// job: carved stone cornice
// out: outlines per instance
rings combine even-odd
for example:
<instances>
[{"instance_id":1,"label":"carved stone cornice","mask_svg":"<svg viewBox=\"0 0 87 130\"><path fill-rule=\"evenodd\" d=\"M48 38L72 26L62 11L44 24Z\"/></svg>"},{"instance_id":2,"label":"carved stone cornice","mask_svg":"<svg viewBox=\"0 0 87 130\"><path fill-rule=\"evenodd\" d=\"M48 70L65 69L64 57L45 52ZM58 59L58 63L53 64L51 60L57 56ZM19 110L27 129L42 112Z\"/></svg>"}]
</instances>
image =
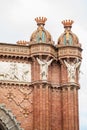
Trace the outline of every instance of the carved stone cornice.
<instances>
[{"instance_id":1,"label":"carved stone cornice","mask_svg":"<svg viewBox=\"0 0 87 130\"><path fill-rule=\"evenodd\" d=\"M32 43L34 44L29 44L29 48L30 52L29 50L31 56L40 55L50 55L52 57L57 58L56 48L53 44L41 43L36 43L38 44Z\"/></svg>"},{"instance_id":2,"label":"carved stone cornice","mask_svg":"<svg viewBox=\"0 0 87 130\"><path fill-rule=\"evenodd\" d=\"M27 57L27 58L37 55L49 55L56 58L57 56L57 54L55 50L56 49L54 45L50 44L44 43L30 44L26 46L22 45L18 45L17 43L17 45L4 43L0 43L0 55L2 56L13 57L11 56L18 57L23 57L23 58Z\"/></svg>"},{"instance_id":3,"label":"carved stone cornice","mask_svg":"<svg viewBox=\"0 0 87 130\"><path fill-rule=\"evenodd\" d=\"M34 86L38 86L38 88L41 84L43 88L44 87L49 86L49 88L60 88L60 85L59 84L55 84L51 83L52 82L37 80L39 81L27 82L17 82L13 81L15 82L11 81L0 81L0 87L14 87L12 88L19 87L33 87L34 89Z\"/></svg>"},{"instance_id":4,"label":"carved stone cornice","mask_svg":"<svg viewBox=\"0 0 87 130\"><path fill-rule=\"evenodd\" d=\"M4 55L2 54L7 55L18 55L25 56L29 55L29 50L27 46L20 45L22 46L18 45L10 44L4 43L0 43L0 54Z\"/></svg>"},{"instance_id":5,"label":"carved stone cornice","mask_svg":"<svg viewBox=\"0 0 87 130\"><path fill-rule=\"evenodd\" d=\"M74 58L80 58L80 59L82 58L81 54L82 50L80 46L76 45L74 46L70 46L60 45L54 46L53 44L43 43L36 43L38 44L34 43L32 45L30 41L30 44L25 46L23 45L18 45L18 44L16 45L12 44L0 43L0 57L6 58L19 59L17 58L22 59L26 58L28 59L34 56L41 55L50 55L48 56L55 58L53 59L69 58L69 57Z\"/></svg>"},{"instance_id":6,"label":"carved stone cornice","mask_svg":"<svg viewBox=\"0 0 87 130\"><path fill-rule=\"evenodd\" d=\"M24 86L22 87L27 86L31 86L33 84L26 82L21 82L17 81L19 82L11 81L0 81L0 87L9 87L7 86L11 87L10 86L15 88L17 85L17 87L21 87Z\"/></svg>"},{"instance_id":7,"label":"carved stone cornice","mask_svg":"<svg viewBox=\"0 0 87 130\"><path fill-rule=\"evenodd\" d=\"M44 81L40 80L36 81L31 82L31 84L34 88L34 86L38 86L38 88L41 84L43 88L44 87L48 86L50 88L58 88L59 90L60 86L59 84L53 84L53 83L49 81L45 81L44 79Z\"/></svg>"},{"instance_id":8,"label":"carved stone cornice","mask_svg":"<svg viewBox=\"0 0 87 130\"><path fill-rule=\"evenodd\" d=\"M76 88L79 89L80 87L80 85L76 83L62 83L64 84L60 84L60 86L63 90L63 88L68 88L68 87L72 88Z\"/></svg>"},{"instance_id":9,"label":"carved stone cornice","mask_svg":"<svg viewBox=\"0 0 87 130\"><path fill-rule=\"evenodd\" d=\"M47 84L49 87L49 88L60 89L60 88L63 89L61 88L72 87L76 87L78 90L80 87L80 85L76 83L67 83L59 84L55 84L51 82L47 81L37 80L39 81L27 82L17 82L13 81L15 82L9 81L0 81L0 87L14 87L12 88L19 87L31 87L38 86L38 88L41 84L43 88L45 85L45 88Z\"/></svg>"},{"instance_id":10,"label":"carved stone cornice","mask_svg":"<svg viewBox=\"0 0 87 130\"><path fill-rule=\"evenodd\" d=\"M64 58L77 58L82 59L82 58L81 54L82 50L80 46L75 46L77 45L73 46L63 46L59 45L58 48L58 57L59 59Z\"/></svg>"}]
</instances>

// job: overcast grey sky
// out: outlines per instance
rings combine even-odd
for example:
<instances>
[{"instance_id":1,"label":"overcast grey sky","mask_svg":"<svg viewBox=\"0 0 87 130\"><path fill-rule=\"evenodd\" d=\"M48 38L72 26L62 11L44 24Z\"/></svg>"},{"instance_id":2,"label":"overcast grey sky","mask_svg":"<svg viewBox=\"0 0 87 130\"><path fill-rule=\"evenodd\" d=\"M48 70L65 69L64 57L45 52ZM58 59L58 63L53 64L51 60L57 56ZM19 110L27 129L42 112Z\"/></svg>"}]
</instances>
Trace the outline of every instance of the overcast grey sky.
<instances>
[{"instance_id":1,"label":"overcast grey sky","mask_svg":"<svg viewBox=\"0 0 87 130\"><path fill-rule=\"evenodd\" d=\"M0 42L5 42L14 44L19 40L25 40L29 41L30 37L32 33L37 27L36 23L34 20L34 18L39 16L43 16L47 17L48 20L47 21L45 27L51 34L56 44L58 38L63 31L64 31L63 26L61 23L61 21L66 19L70 19L74 20L74 23L72 27L72 31L79 37L79 40L82 45L83 51L82 57L83 57L81 68L82 73L80 75L80 80L81 88L79 92L80 120L80 130L86 130L87 128L87 87L86 83L87 81L87 50L87 15L86 17L87 9L87 0L0 0Z\"/></svg>"}]
</instances>

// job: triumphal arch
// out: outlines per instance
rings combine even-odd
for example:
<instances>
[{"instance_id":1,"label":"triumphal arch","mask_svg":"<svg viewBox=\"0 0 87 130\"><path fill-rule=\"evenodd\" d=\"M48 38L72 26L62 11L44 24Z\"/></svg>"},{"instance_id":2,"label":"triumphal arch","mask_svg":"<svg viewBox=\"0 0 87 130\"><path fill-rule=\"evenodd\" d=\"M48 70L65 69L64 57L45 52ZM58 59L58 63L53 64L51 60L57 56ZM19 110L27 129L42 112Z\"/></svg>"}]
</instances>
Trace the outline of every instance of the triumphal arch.
<instances>
[{"instance_id":1,"label":"triumphal arch","mask_svg":"<svg viewBox=\"0 0 87 130\"><path fill-rule=\"evenodd\" d=\"M82 50L81 45L78 38L71 30L73 22L72 20L67 20L61 21L64 27L64 31L58 38L58 42L56 43L52 40L52 36L45 28L45 23L48 18L42 17L36 17L35 20L37 24L37 28L32 34L29 41L17 41L16 44L0 43L0 130L79 130L79 126L78 103L78 89L80 88L79 81L79 71L82 59L81 54Z\"/></svg>"}]
</instances>

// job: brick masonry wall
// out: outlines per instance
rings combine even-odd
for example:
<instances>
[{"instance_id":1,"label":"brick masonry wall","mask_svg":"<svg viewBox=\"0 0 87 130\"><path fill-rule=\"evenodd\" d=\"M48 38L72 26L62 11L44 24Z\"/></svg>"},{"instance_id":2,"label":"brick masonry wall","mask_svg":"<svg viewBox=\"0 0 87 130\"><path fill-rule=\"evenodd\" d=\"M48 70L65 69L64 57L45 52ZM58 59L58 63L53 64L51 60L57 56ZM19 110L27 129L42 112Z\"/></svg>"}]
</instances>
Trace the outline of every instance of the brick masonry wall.
<instances>
[{"instance_id":1,"label":"brick masonry wall","mask_svg":"<svg viewBox=\"0 0 87 130\"><path fill-rule=\"evenodd\" d=\"M60 64L56 63L58 62L54 62L49 66L48 70L49 74L48 79L50 81L54 84L60 84Z\"/></svg>"},{"instance_id":2,"label":"brick masonry wall","mask_svg":"<svg viewBox=\"0 0 87 130\"><path fill-rule=\"evenodd\" d=\"M78 98L77 100L78 94L78 90L75 88L67 87L69 88L64 88L62 92L62 126L64 130L70 129L71 130L78 130L79 129L78 126L79 122L78 117Z\"/></svg>"},{"instance_id":3,"label":"brick masonry wall","mask_svg":"<svg viewBox=\"0 0 87 130\"><path fill-rule=\"evenodd\" d=\"M61 130L62 128L62 108L61 104L62 106L61 101L61 91L56 89L52 89L54 90L51 90L51 98L52 96L51 101L51 129L54 130Z\"/></svg>"},{"instance_id":4,"label":"brick masonry wall","mask_svg":"<svg viewBox=\"0 0 87 130\"><path fill-rule=\"evenodd\" d=\"M24 89L21 85L20 87L18 86L13 86L15 87L11 86L10 87L8 86L0 86L0 103L1 103L5 104L7 109L10 109L15 116L16 116L17 120L21 123L21 127L25 129L26 130L33 130L33 89L28 87L24 87Z\"/></svg>"},{"instance_id":5,"label":"brick masonry wall","mask_svg":"<svg viewBox=\"0 0 87 130\"><path fill-rule=\"evenodd\" d=\"M52 86L46 83L37 82L39 83L29 86L10 86L9 85L5 86L4 85L0 86L0 103L4 103L8 109L11 109L13 114L17 117L17 120L21 123L21 127L25 129L23 130L61 130L61 129L65 130L69 129L70 130L78 130L78 90L75 88L71 89L71 87L67 86L64 88L52 88ZM60 84L63 83L67 83L67 74L66 67L62 65L55 61L53 61L51 65L48 68L48 81L49 81L54 84L56 84L60 87ZM39 81L40 79L40 67L37 61L35 59L32 63L32 82Z\"/></svg>"}]
</instances>

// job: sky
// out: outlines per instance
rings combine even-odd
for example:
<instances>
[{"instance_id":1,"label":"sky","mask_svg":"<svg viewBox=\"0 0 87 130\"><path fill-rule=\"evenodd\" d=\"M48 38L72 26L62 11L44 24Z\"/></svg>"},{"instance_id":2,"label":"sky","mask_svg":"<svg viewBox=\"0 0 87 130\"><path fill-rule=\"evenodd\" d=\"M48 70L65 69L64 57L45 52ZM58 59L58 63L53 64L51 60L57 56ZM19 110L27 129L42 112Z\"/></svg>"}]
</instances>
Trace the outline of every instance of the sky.
<instances>
[{"instance_id":1,"label":"sky","mask_svg":"<svg viewBox=\"0 0 87 130\"><path fill-rule=\"evenodd\" d=\"M82 60L80 78L79 102L79 108L80 126L80 130L87 130L87 88L86 84L87 80L87 60L86 56L87 52L87 15L86 17L87 9L87 0L0 0L0 42L5 43L9 43L14 44L19 40L24 40L29 41L32 33L37 27L36 22L33 20L37 17L42 16L47 17L47 21L45 27L51 34L56 45L59 36L63 33L64 29L62 24L61 23L62 20L70 19L74 21L74 23L72 27L72 32L74 32L79 38L79 40L82 45L83 52L82 53Z\"/></svg>"}]
</instances>

